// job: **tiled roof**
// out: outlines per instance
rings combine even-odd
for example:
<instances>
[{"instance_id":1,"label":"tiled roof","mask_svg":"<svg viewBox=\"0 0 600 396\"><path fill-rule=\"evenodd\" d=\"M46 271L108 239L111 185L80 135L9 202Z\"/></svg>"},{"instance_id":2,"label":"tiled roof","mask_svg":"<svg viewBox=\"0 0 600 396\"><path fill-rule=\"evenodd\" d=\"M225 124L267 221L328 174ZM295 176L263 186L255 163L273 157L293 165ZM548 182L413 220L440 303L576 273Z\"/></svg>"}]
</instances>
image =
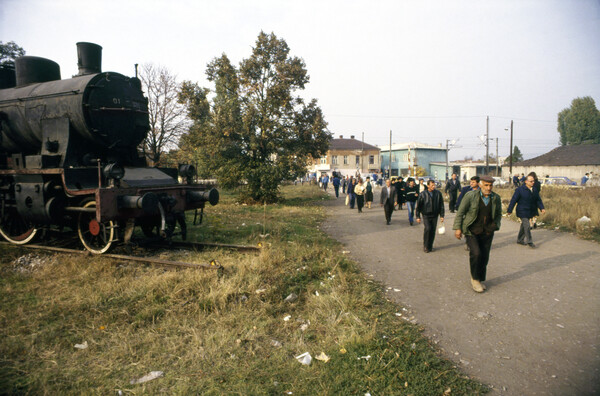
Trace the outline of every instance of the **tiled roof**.
<instances>
[{"instance_id":1,"label":"tiled roof","mask_svg":"<svg viewBox=\"0 0 600 396\"><path fill-rule=\"evenodd\" d=\"M517 166L569 166L592 165L600 165L600 144L587 144L583 145L560 146L547 153L540 156L513 164Z\"/></svg>"},{"instance_id":2,"label":"tiled roof","mask_svg":"<svg viewBox=\"0 0 600 396\"><path fill-rule=\"evenodd\" d=\"M393 150L408 150L408 148L413 149L430 149L445 150L446 148L439 145L436 146L423 143L413 142L407 143L393 143L391 146ZM381 151L389 151L389 144L380 146Z\"/></svg>"},{"instance_id":3,"label":"tiled roof","mask_svg":"<svg viewBox=\"0 0 600 396\"><path fill-rule=\"evenodd\" d=\"M335 138L330 141L330 150L362 150L360 149L369 150L379 150L379 148L375 146L365 143L357 139Z\"/></svg>"}]
</instances>

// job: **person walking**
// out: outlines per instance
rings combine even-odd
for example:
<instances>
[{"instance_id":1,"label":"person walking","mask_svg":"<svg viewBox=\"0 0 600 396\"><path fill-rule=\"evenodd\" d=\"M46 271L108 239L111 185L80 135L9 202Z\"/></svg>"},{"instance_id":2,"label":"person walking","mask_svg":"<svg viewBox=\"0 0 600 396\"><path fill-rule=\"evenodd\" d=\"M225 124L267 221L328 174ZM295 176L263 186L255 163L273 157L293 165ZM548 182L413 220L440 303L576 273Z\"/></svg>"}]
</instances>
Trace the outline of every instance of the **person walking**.
<instances>
[{"instance_id":1,"label":"person walking","mask_svg":"<svg viewBox=\"0 0 600 396\"><path fill-rule=\"evenodd\" d=\"M417 202L416 214L417 216L417 223L421 223L421 214L423 218L424 230L424 252L428 253L433 251L433 247L438 219L438 215L443 224L445 214L443 198L442 194L436 188L434 179L430 179L427 183L427 190L420 193Z\"/></svg>"},{"instance_id":2,"label":"person walking","mask_svg":"<svg viewBox=\"0 0 600 396\"><path fill-rule=\"evenodd\" d=\"M405 203L405 199L406 181L405 183L402 176L400 176L397 182L398 188L398 190L399 188L397 200L398 198L398 209L401 210L403 209L403 204Z\"/></svg>"},{"instance_id":3,"label":"person walking","mask_svg":"<svg viewBox=\"0 0 600 396\"><path fill-rule=\"evenodd\" d=\"M456 209L457 194L461 187L460 182L457 178L457 174L453 173L450 179L446 182L445 191L449 197L449 209L451 213L454 213Z\"/></svg>"},{"instance_id":4,"label":"person walking","mask_svg":"<svg viewBox=\"0 0 600 396\"><path fill-rule=\"evenodd\" d=\"M326 174L325 173L322 180L323 188L326 192L328 186L329 180L329 176Z\"/></svg>"},{"instance_id":5,"label":"person walking","mask_svg":"<svg viewBox=\"0 0 600 396\"><path fill-rule=\"evenodd\" d=\"M355 204L356 196L354 193L354 189L356 184L356 180L352 177L350 177L349 183L347 188L347 192L350 198L349 200L350 208L350 209L354 209Z\"/></svg>"},{"instance_id":6,"label":"person walking","mask_svg":"<svg viewBox=\"0 0 600 396\"><path fill-rule=\"evenodd\" d=\"M507 215L511 215L516 204L516 214L521 220L521 225L517 239L517 243L523 245L527 245L532 248L536 247L532 240L531 231L530 219L535 216L539 208L542 214L545 214L545 209L538 191L534 187L535 180L533 176L527 176L524 185L516 189L509 204L507 211Z\"/></svg>"},{"instance_id":7,"label":"person walking","mask_svg":"<svg viewBox=\"0 0 600 396\"><path fill-rule=\"evenodd\" d=\"M467 192L479 189L479 186L480 180L479 176L472 176L470 180L469 185L462 188L460 194L457 199L456 204L457 211L459 207L462 200L464 196Z\"/></svg>"},{"instance_id":8,"label":"person walking","mask_svg":"<svg viewBox=\"0 0 600 396\"><path fill-rule=\"evenodd\" d=\"M340 180L339 176L336 173L333 178L332 182L334 189L336 198L339 198L339 194Z\"/></svg>"},{"instance_id":9,"label":"person walking","mask_svg":"<svg viewBox=\"0 0 600 396\"><path fill-rule=\"evenodd\" d=\"M370 180L370 177L366 177L365 190L365 204L368 209L371 209L372 204L373 200L373 186Z\"/></svg>"},{"instance_id":10,"label":"person walking","mask_svg":"<svg viewBox=\"0 0 600 396\"><path fill-rule=\"evenodd\" d=\"M487 288L483 283L486 279L486 273L490 252L495 231L500 229L502 214L502 205L500 196L492 191L494 180L491 176L486 175L481 177L480 188L466 193L458 209L453 226L456 238L460 240L465 235L469 249L469 258L471 278L471 285L474 291L481 293Z\"/></svg>"},{"instance_id":11,"label":"person walking","mask_svg":"<svg viewBox=\"0 0 600 396\"><path fill-rule=\"evenodd\" d=\"M419 187L415 183L414 178L408 178L408 184L405 190L405 199L407 207L409 222L410 226L412 226L414 222L414 218L416 206L416 202L418 198L419 194Z\"/></svg>"},{"instance_id":12,"label":"person walking","mask_svg":"<svg viewBox=\"0 0 600 396\"><path fill-rule=\"evenodd\" d=\"M380 205L383 206L387 225L390 225L392 213L397 202L396 195L396 190L391 184L390 179L386 179L386 185L382 189L380 197Z\"/></svg>"},{"instance_id":13,"label":"person walking","mask_svg":"<svg viewBox=\"0 0 600 396\"><path fill-rule=\"evenodd\" d=\"M362 209L364 206L365 191L366 189L363 183L362 178L359 178L357 183L354 188L354 193L356 196L356 200L358 211L358 213L362 213Z\"/></svg>"},{"instance_id":14,"label":"person walking","mask_svg":"<svg viewBox=\"0 0 600 396\"><path fill-rule=\"evenodd\" d=\"M348 182L348 178L347 176L342 178L342 183L343 193L346 194L346 190Z\"/></svg>"},{"instance_id":15,"label":"person walking","mask_svg":"<svg viewBox=\"0 0 600 396\"><path fill-rule=\"evenodd\" d=\"M423 192L423 191L427 190L427 187L424 183L424 179L420 178L419 181L419 186L418 184L419 189L419 193Z\"/></svg>"}]
</instances>

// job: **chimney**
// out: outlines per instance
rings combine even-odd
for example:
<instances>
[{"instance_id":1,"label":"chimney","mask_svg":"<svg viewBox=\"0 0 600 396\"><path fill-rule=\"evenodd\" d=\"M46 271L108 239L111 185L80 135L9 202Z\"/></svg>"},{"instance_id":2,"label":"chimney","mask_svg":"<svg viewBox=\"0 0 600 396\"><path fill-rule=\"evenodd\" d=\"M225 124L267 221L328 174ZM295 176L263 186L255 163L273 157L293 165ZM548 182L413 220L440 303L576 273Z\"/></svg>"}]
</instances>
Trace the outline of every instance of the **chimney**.
<instances>
[{"instance_id":1,"label":"chimney","mask_svg":"<svg viewBox=\"0 0 600 396\"><path fill-rule=\"evenodd\" d=\"M350 138L353 139L356 137L353 135L351 135Z\"/></svg>"},{"instance_id":2,"label":"chimney","mask_svg":"<svg viewBox=\"0 0 600 396\"><path fill-rule=\"evenodd\" d=\"M83 75L101 73L102 46L96 44L87 42L76 42L77 47L79 75Z\"/></svg>"},{"instance_id":3,"label":"chimney","mask_svg":"<svg viewBox=\"0 0 600 396\"><path fill-rule=\"evenodd\" d=\"M343 139L343 135L339 135L339 138L342 139Z\"/></svg>"}]
</instances>

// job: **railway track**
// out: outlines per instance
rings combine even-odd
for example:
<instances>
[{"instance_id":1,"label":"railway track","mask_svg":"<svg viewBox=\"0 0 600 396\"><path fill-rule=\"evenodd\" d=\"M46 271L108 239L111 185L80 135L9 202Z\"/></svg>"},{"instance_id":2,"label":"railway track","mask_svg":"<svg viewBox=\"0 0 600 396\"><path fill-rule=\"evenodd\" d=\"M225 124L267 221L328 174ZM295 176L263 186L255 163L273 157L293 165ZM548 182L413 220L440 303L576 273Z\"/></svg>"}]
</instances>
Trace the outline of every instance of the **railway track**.
<instances>
[{"instance_id":1,"label":"railway track","mask_svg":"<svg viewBox=\"0 0 600 396\"><path fill-rule=\"evenodd\" d=\"M211 260L208 264L189 263L187 262L167 260L151 257L143 257L131 255L106 253L98 256L123 261L133 262L143 264L172 269L183 268L189 268L205 270L214 270L221 274L224 272L224 267L215 260ZM243 252L260 252L261 246L254 246L212 243L186 242L178 241L166 242L154 243L148 248L155 249L167 249L190 250L199 251L207 249L228 249ZM80 249L64 247L31 244L17 245L7 242L0 242L0 246L8 246L34 250L46 251L50 252L90 256L92 255L89 251Z\"/></svg>"}]
</instances>

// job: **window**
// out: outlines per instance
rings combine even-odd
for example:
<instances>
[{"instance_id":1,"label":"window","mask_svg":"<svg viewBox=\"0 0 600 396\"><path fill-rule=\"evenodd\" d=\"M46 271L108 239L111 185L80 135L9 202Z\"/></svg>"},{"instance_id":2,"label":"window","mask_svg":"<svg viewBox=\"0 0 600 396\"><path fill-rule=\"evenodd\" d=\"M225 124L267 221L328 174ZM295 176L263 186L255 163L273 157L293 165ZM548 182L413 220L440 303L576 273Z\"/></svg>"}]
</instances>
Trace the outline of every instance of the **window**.
<instances>
[{"instance_id":1,"label":"window","mask_svg":"<svg viewBox=\"0 0 600 396\"><path fill-rule=\"evenodd\" d=\"M369 155L369 164L371 164L371 165L375 163L375 156L373 155Z\"/></svg>"},{"instance_id":2,"label":"window","mask_svg":"<svg viewBox=\"0 0 600 396\"><path fill-rule=\"evenodd\" d=\"M337 165L338 163L338 161L337 156L332 156L332 163L333 165Z\"/></svg>"},{"instance_id":3,"label":"window","mask_svg":"<svg viewBox=\"0 0 600 396\"><path fill-rule=\"evenodd\" d=\"M356 160L356 165L360 165L360 156L356 155L358 156L355 156Z\"/></svg>"},{"instance_id":4,"label":"window","mask_svg":"<svg viewBox=\"0 0 600 396\"><path fill-rule=\"evenodd\" d=\"M395 162L397 161L396 155L394 154L392 154L392 160L390 161Z\"/></svg>"},{"instance_id":5,"label":"window","mask_svg":"<svg viewBox=\"0 0 600 396\"><path fill-rule=\"evenodd\" d=\"M327 162L327 157L325 156L323 157L321 157L320 160L320 164L326 164Z\"/></svg>"},{"instance_id":6,"label":"window","mask_svg":"<svg viewBox=\"0 0 600 396\"><path fill-rule=\"evenodd\" d=\"M343 163L344 165L348 165L348 157L346 154L343 158Z\"/></svg>"},{"instance_id":7,"label":"window","mask_svg":"<svg viewBox=\"0 0 600 396\"><path fill-rule=\"evenodd\" d=\"M404 154L403 156L403 160L404 162L408 162L408 154Z\"/></svg>"}]
</instances>

